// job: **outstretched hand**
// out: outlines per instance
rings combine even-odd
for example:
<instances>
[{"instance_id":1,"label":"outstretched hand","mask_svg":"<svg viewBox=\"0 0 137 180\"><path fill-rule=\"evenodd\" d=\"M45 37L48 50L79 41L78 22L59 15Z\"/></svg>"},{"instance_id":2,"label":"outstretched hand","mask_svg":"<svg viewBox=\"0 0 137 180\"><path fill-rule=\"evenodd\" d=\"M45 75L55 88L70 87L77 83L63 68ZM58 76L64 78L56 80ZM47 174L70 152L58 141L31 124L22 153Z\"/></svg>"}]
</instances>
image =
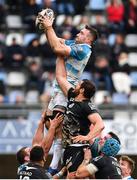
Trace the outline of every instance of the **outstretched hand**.
<instances>
[{"instance_id":1,"label":"outstretched hand","mask_svg":"<svg viewBox=\"0 0 137 180\"><path fill-rule=\"evenodd\" d=\"M57 128L63 120L64 115L63 117L63 115L59 115L59 112L55 117L55 118L51 120L50 118L50 127L53 128Z\"/></svg>"},{"instance_id":2,"label":"outstretched hand","mask_svg":"<svg viewBox=\"0 0 137 180\"><path fill-rule=\"evenodd\" d=\"M44 30L45 29L49 29L47 28L52 27L54 20L54 18L51 18L47 16L43 16L40 12L38 15L38 19Z\"/></svg>"},{"instance_id":3,"label":"outstretched hand","mask_svg":"<svg viewBox=\"0 0 137 180\"><path fill-rule=\"evenodd\" d=\"M79 136L72 137L74 143L76 143L81 142L79 143L83 142L84 143L89 140L88 136L78 135Z\"/></svg>"}]
</instances>

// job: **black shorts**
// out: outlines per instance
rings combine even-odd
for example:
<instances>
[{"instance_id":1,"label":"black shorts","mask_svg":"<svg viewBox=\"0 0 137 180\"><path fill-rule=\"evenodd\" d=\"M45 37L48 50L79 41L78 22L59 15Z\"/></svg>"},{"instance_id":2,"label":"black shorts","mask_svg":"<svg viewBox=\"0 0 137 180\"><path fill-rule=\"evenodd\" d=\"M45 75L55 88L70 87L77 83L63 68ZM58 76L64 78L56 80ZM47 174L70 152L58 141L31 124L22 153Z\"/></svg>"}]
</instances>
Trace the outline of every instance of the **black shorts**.
<instances>
[{"instance_id":1,"label":"black shorts","mask_svg":"<svg viewBox=\"0 0 137 180\"><path fill-rule=\"evenodd\" d=\"M88 145L85 145L81 146L77 146L79 147L71 146L67 146L65 149L63 159L63 165L68 167L68 171L71 172L72 172L76 171L79 166L82 162L84 158L84 153L83 149L89 147Z\"/></svg>"}]
</instances>

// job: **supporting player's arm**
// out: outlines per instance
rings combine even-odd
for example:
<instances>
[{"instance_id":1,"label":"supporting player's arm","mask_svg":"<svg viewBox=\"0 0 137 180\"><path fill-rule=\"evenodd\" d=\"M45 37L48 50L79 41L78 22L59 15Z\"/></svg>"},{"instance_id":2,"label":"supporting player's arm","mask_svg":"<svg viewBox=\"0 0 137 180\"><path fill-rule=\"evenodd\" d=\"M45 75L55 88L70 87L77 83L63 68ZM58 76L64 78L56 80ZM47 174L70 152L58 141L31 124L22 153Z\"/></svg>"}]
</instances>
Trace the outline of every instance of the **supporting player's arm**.
<instances>
[{"instance_id":1,"label":"supporting player's arm","mask_svg":"<svg viewBox=\"0 0 137 180\"><path fill-rule=\"evenodd\" d=\"M91 151L91 150L87 148L85 149L84 150L84 159L83 161L78 168L76 172L76 176L77 178L81 178L88 177L92 175L93 178L94 174L98 171L98 168L94 165L91 163L90 162L92 158Z\"/></svg>"},{"instance_id":2,"label":"supporting player's arm","mask_svg":"<svg viewBox=\"0 0 137 180\"><path fill-rule=\"evenodd\" d=\"M64 58L62 57L58 57L56 63L56 79L60 87L65 95L66 97L68 92L68 91L72 86L67 80L67 75L65 65Z\"/></svg>"},{"instance_id":3,"label":"supporting player's arm","mask_svg":"<svg viewBox=\"0 0 137 180\"><path fill-rule=\"evenodd\" d=\"M94 138L98 136L102 131L104 129L104 125L103 121L101 117L98 113L94 113L90 115L89 114L88 118L93 125L94 125L94 128L91 130L90 131L87 136L89 140Z\"/></svg>"},{"instance_id":4,"label":"supporting player's arm","mask_svg":"<svg viewBox=\"0 0 137 180\"><path fill-rule=\"evenodd\" d=\"M45 154L45 158L46 158L51 147L53 142L54 138L55 131L56 129L62 121L63 119L63 115L61 115L57 114L53 120L50 120L50 127L46 135L43 139L42 144L43 149L44 147Z\"/></svg>"},{"instance_id":5,"label":"supporting player's arm","mask_svg":"<svg viewBox=\"0 0 137 180\"><path fill-rule=\"evenodd\" d=\"M40 121L38 122L38 126L33 137L32 144L32 146L39 145L41 145L41 143L44 137L44 124L46 115L46 111L45 110L42 114Z\"/></svg>"},{"instance_id":6,"label":"supporting player's arm","mask_svg":"<svg viewBox=\"0 0 137 180\"><path fill-rule=\"evenodd\" d=\"M65 56L69 56L70 54L71 48L69 46L65 45L65 40L63 44L63 42L64 41L57 37L57 36L52 26L53 22L53 21L50 20L47 16L43 16L41 15L39 19L41 23L44 28L44 31L48 41L50 45L54 52L58 55Z\"/></svg>"},{"instance_id":7,"label":"supporting player's arm","mask_svg":"<svg viewBox=\"0 0 137 180\"><path fill-rule=\"evenodd\" d=\"M73 137L73 141L76 142L89 141L94 138L98 136L102 131L104 129L104 125L103 121L101 117L98 113L92 113L94 114L90 114L88 117L88 118L90 121L94 126L86 136L79 135L75 137Z\"/></svg>"}]
</instances>

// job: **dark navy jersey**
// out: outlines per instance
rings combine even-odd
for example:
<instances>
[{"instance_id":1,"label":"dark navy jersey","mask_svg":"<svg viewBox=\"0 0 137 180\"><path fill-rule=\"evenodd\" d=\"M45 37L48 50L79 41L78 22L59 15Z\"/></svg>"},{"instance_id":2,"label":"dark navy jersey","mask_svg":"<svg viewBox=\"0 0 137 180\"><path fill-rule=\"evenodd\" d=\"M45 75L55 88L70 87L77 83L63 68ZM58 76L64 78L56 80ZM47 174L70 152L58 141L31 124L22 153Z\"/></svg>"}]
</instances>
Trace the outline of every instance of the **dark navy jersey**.
<instances>
[{"instance_id":1,"label":"dark navy jersey","mask_svg":"<svg viewBox=\"0 0 137 180\"><path fill-rule=\"evenodd\" d=\"M68 103L66 112L64 117L63 126L63 145L68 145L72 144L72 140L71 140L73 136L80 135L87 135L89 132L89 128L91 124L91 123L88 118L89 115L97 112L96 107L92 104L90 100L76 101L74 100L73 93L73 88L71 88L68 92Z\"/></svg>"},{"instance_id":2,"label":"dark navy jersey","mask_svg":"<svg viewBox=\"0 0 137 180\"><path fill-rule=\"evenodd\" d=\"M111 156L99 156L95 158L92 158L94 159L90 162L93 164L97 167L98 171L95 174L96 179L122 179L121 172L121 170L118 162L117 159Z\"/></svg>"},{"instance_id":3,"label":"dark navy jersey","mask_svg":"<svg viewBox=\"0 0 137 180\"><path fill-rule=\"evenodd\" d=\"M34 163L30 163L20 166L19 170L18 168L17 178L20 179L49 179L49 178L45 173L45 169L39 165Z\"/></svg>"}]
</instances>

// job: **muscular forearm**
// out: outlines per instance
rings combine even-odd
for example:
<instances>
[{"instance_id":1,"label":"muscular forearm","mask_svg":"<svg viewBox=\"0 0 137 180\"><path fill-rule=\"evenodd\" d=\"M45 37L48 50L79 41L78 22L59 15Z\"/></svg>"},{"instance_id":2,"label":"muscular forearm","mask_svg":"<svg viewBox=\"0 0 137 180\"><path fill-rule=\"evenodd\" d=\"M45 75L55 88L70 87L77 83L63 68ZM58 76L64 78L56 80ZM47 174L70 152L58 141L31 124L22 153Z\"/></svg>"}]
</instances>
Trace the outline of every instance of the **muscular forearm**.
<instances>
[{"instance_id":1,"label":"muscular forearm","mask_svg":"<svg viewBox=\"0 0 137 180\"><path fill-rule=\"evenodd\" d=\"M63 57L58 57L56 63L56 79L65 96L67 96L68 88L69 90L72 86L67 80L67 75L66 71L65 64Z\"/></svg>"},{"instance_id":2,"label":"muscular forearm","mask_svg":"<svg viewBox=\"0 0 137 180\"><path fill-rule=\"evenodd\" d=\"M42 147L44 148L45 152L45 157L47 157L49 151L52 145L54 137L55 131L55 127L50 127L48 131L48 132L44 138L42 142Z\"/></svg>"},{"instance_id":3,"label":"muscular forearm","mask_svg":"<svg viewBox=\"0 0 137 180\"><path fill-rule=\"evenodd\" d=\"M52 26L49 27L44 30L44 31L48 40L49 43L54 52L56 52L56 49L61 45L60 40L56 35L55 31L54 30L52 27Z\"/></svg>"},{"instance_id":4,"label":"muscular forearm","mask_svg":"<svg viewBox=\"0 0 137 180\"><path fill-rule=\"evenodd\" d=\"M42 121L40 121L38 127L39 128L37 128L32 141L32 146L39 145L41 145L41 143L44 137L44 125Z\"/></svg>"},{"instance_id":5,"label":"muscular forearm","mask_svg":"<svg viewBox=\"0 0 137 180\"><path fill-rule=\"evenodd\" d=\"M87 136L88 138L88 140L90 140L98 136L104 128L104 125L101 121L97 123L94 125L94 129L93 127L92 130L91 129Z\"/></svg>"}]
</instances>

